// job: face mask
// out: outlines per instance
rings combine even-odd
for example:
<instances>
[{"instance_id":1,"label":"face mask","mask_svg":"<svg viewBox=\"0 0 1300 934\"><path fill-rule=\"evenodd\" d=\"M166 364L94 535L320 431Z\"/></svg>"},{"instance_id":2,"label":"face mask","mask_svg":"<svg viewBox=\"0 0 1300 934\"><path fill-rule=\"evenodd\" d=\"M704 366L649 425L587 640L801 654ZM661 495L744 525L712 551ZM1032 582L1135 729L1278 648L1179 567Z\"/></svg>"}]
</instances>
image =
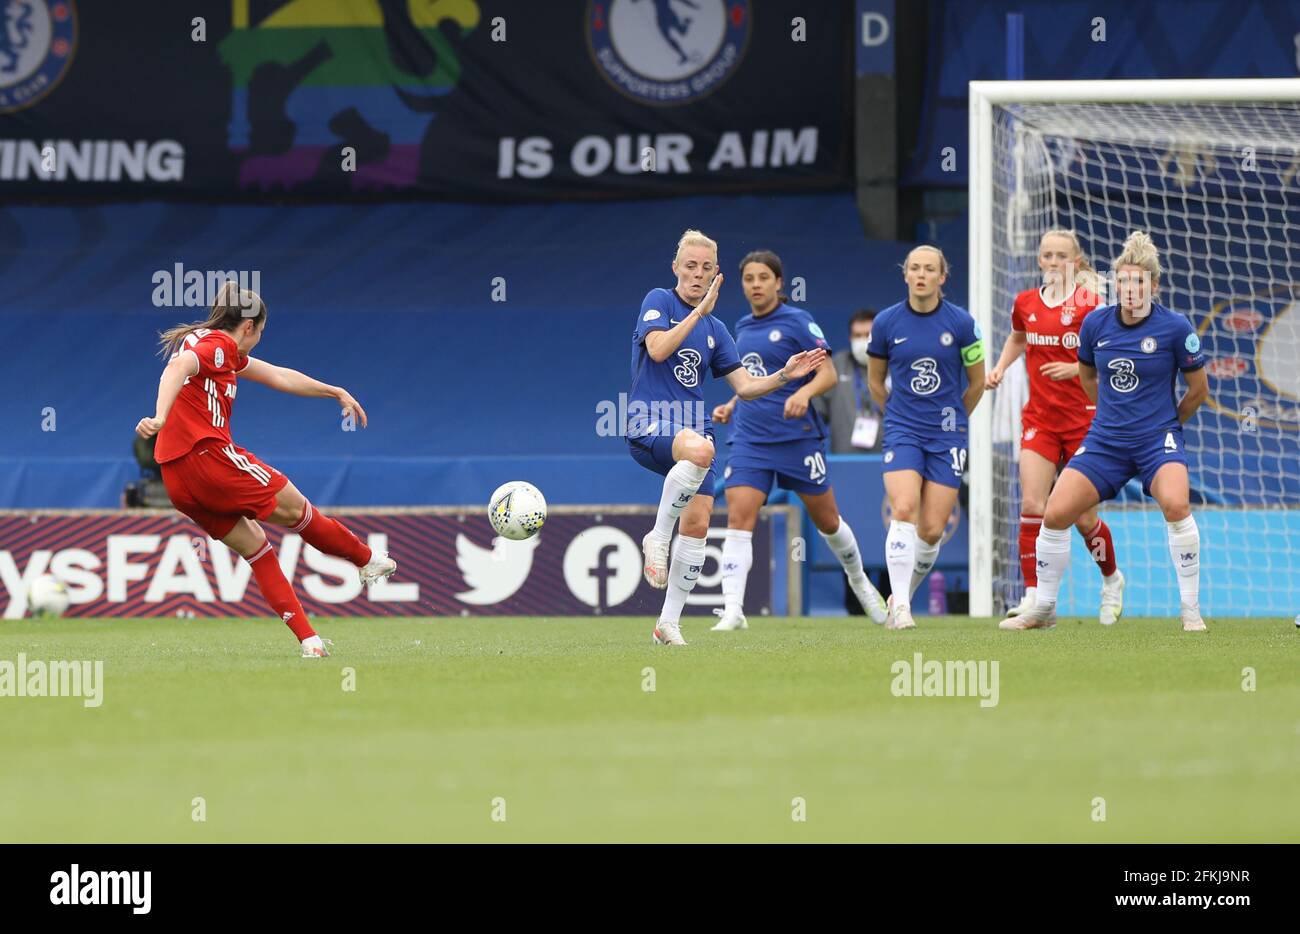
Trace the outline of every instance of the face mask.
<instances>
[{"instance_id":1,"label":"face mask","mask_svg":"<svg viewBox=\"0 0 1300 934\"><path fill-rule=\"evenodd\" d=\"M869 366L869 356L867 350L870 343L870 338L851 339L851 353L854 359L862 366Z\"/></svg>"}]
</instances>

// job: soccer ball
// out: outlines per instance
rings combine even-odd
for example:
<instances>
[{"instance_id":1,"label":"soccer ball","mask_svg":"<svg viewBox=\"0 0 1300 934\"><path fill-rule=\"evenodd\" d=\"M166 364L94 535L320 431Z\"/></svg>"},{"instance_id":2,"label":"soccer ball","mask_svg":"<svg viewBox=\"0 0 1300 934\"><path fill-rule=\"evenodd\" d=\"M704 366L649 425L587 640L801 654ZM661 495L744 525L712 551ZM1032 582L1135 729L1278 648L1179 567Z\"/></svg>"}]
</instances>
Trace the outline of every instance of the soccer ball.
<instances>
[{"instance_id":1,"label":"soccer ball","mask_svg":"<svg viewBox=\"0 0 1300 934\"><path fill-rule=\"evenodd\" d=\"M488 516L493 529L504 538L516 541L526 540L538 532L544 523L547 515L547 504L541 492L533 485L523 481L511 481L499 487L491 496L488 509Z\"/></svg>"},{"instance_id":2,"label":"soccer ball","mask_svg":"<svg viewBox=\"0 0 1300 934\"><path fill-rule=\"evenodd\" d=\"M28 606L33 617L59 617L69 608L70 596L67 585L49 573L35 578L28 591Z\"/></svg>"}]
</instances>

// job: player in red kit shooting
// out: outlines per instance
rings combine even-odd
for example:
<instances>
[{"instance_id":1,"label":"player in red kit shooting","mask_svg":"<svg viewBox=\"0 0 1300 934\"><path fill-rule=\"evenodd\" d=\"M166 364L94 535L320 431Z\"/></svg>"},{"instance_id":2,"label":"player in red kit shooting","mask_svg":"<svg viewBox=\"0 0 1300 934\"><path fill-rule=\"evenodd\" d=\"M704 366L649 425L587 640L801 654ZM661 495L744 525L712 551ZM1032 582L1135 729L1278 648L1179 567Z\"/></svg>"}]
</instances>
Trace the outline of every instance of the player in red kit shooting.
<instances>
[{"instance_id":1,"label":"player in red kit shooting","mask_svg":"<svg viewBox=\"0 0 1300 934\"><path fill-rule=\"evenodd\" d=\"M988 387L998 388L1008 367L1024 352L1029 381L1029 400L1023 409L1020 466L1022 501L1019 541L1021 563L1026 589L1023 601L1008 611L1009 618L1027 614L1036 603L1037 561L1035 545L1048 497L1058 474L1082 442L1092 422L1096 407L1084 392L1078 377L1079 332L1085 316L1101 303L1096 293L1097 282L1073 230L1049 230L1040 240L1037 260L1044 280L1041 288L1027 290L1017 295L1012 312L1012 329L997 365L988 373ZM1076 524L1103 576L1099 621L1106 626L1115 623L1122 613L1124 577L1117 567L1110 531L1094 507L1081 515Z\"/></svg>"},{"instance_id":2,"label":"player in red kit shooting","mask_svg":"<svg viewBox=\"0 0 1300 934\"><path fill-rule=\"evenodd\" d=\"M266 329L267 309L259 296L228 281L221 287L207 320L178 326L161 333L162 352L170 358L161 378L155 415L141 419L135 430L143 439L158 434L155 456L174 507L197 523L212 538L221 541L248 561L263 595L301 642L303 658L326 657L328 642L315 633L258 521L267 521L289 529L323 553L347 559L359 568L361 582L371 584L392 574L397 564L385 554L376 554L344 525L316 510L285 476L233 442L229 427L238 375L293 395L335 398L364 428L368 421L362 407L346 390L320 382L294 370L275 366L248 356Z\"/></svg>"}]
</instances>

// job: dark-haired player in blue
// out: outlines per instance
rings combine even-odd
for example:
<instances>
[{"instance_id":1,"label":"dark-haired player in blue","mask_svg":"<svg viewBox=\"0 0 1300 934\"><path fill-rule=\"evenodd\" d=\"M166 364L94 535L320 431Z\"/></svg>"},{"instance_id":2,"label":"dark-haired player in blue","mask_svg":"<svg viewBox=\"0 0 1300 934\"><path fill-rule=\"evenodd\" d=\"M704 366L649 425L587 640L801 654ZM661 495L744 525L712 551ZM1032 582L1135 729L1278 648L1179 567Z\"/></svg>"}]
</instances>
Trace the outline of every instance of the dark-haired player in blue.
<instances>
[{"instance_id":1,"label":"dark-haired player in blue","mask_svg":"<svg viewBox=\"0 0 1300 934\"><path fill-rule=\"evenodd\" d=\"M810 403L812 398L833 388L838 379L829 358L816 371L761 398L746 402L737 396L713 411L714 422L735 422L728 443L732 448L725 473L728 525L722 558L722 586L725 604L714 630L748 629L742 608L747 576L752 563L752 536L760 510L775 481L781 488L797 492L826 543L840 561L859 601L876 624L886 622L885 602L866 576L854 533L840 515L828 478L825 457L827 431L824 421ZM748 253L740 263L742 285L752 311L736 324L736 343L741 362L751 375L762 378L784 366L789 355L828 347L822 331L809 312L784 303L781 259L773 252L763 250Z\"/></svg>"},{"instance_id":2,"label":"dark-haired player in blue","mask_svg":"<svg viewBox=\"0 0 1300 934\"><path fill-rule=\"evenodd\" d=\"M1090 430L1061 474L1049 498L1036 544L1039 588L1032 612L1001 621L1000 629L1033 629L1054 627L1059 585L1070 560L1070 527L1086 511L1115 496L1134 475L1141 478L1144 492L1156 499L1167 521L1168 541L1178 580L1183 631L1205 631L1199 607L1200 538L1190 507L1188 467L1181 427L1208 397L1208 381L1199 339L1188 318L1154 302L1161 272L1158 252L1148 233L1132 232L1114 263L1118 304L1093 310L1081 326L1078 353L1081 385L1098 406ZM1188 390L1179 401L1175 394L1178 372L1184 375Z\"/></svg>"},{"instance_id":3,"label":"dark-haired player in blue","mask_svg":"<svg viewBox=\"0 0 1300 934\"><path fill-rule=\"evenodd\" d=\"M920 245L910 252L902 265L909 298L879 313L870 336L868 382L873 398L884 411L884 482L892 513L885 551L892 593L887 629L914 629L909 600L935 564L943 533L957 499L966 462L968 417L982 396L985 383L984 346L979 330L970 312L943 299L941 287L948 275L947 260L937 247ZM885 388L888 374L893 389Z\"/></svg>"},{"instance_id":4,"label":"dark-haired player in blue","mask_svg":"<svg viewBox=\"0 0 1300 934\"><path fill-rule=\"evenodd\" d=\"M665 476L655 527L643 539L645 577L652 587L669 590L652 638L658 644L685 645L679 628L681 612L703 566L705 541L713 503L713 434L701 388L706 372L723 379L745 400L760 397L819 368L827 357L823 349L795 354L775 374L755 378L741 366L734 341L724 325L711 316L723 278L718 271L717 244L697 230L687 230L680 239L672 268L677 280L676 289L653 289L644 300L634 328L626 440L632 456L644 467ZM680 516L681 528L670 570L668 561L673 528Z\"/></svg>"}]
</instances>

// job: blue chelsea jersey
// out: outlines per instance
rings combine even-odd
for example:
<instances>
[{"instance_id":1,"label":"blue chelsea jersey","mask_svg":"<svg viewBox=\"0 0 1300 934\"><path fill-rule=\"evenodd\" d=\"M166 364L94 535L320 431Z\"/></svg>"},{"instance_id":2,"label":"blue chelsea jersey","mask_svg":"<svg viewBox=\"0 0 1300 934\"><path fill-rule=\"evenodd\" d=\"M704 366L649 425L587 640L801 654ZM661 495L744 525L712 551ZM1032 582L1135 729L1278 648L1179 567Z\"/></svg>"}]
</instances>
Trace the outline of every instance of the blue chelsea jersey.
<instances>
[{"instance_id":1,"label":"blue chelsea jersey","mask_svg":"<svg viewBox=\"0 0 1300 934\"><path fill-rule=\"evenodd\" d=\"M711 421L703 399L702 384L707 371L716 378L721 378L741 366L735 343L728 329L712 315L700 319L675 352L662 362L654 362L644 343L650 331L671 329L694 310L681 300L674 290L657 288L650 291L643 301L634 330L631 363L631 389L628 400L627 437L674 435L683 427L702 433L711 432Z\"/></svg>"},{"instance_id":2,"label":"blue chelsea jersey","mask_svg":"<svg viewBox=\"0 0 1300 934\"><path fill-rule=\"evenodd\" d=\"M829 348L821 329L807 311L780 303L773 311L760 317L748 314L736 323L736 344L741 363L754 377L764 377L780 371L794 354L819 348ZM783 410L787 399L816 376L813 372L802 379L793 381L758 399L737 401L734 419L734 428L728 440L750 443L784 442L798 439L826 437L826 425L811 404L803 417L796 419L785 419Z\"/></svg>"},{"instance_id":3,"label":"blue chelsea jersey","mask_svg":"<svg viewBox=\"0 0 1300 934\"><path fill-rule=\"evenodd\" d=\"M1098 383L1097 409L1090 431L1121 441L1134 441L1179 428L1175 390L1178 371L1189 372L1202 368L1205 362L1198 335L1188 318L1154 302L1149 316L1129 326L1121 320L1119 306L1112 305L1096 309L1086 317L1080 330L1079 363L1096 368Z\"/></svg>"},{"instance_id":4,"label":"blue chelsea jersey","mask_svg":"<svg viewBox=\"0 0 1300 934\"><path fill-rule=\"evenodd\" d=\"M942 299L934 311L927 313L916 312L906 300L885 309L875 319L868 346L868 354L887 361L891 380L891 391L885 407L885 436L900 429L923 438L946 436L945 424L953 425L957 431L966 432L968 422L962 398L966 384L965 367L984 361L983 337L969 311Z\"/></svg>"}]
</instances>

